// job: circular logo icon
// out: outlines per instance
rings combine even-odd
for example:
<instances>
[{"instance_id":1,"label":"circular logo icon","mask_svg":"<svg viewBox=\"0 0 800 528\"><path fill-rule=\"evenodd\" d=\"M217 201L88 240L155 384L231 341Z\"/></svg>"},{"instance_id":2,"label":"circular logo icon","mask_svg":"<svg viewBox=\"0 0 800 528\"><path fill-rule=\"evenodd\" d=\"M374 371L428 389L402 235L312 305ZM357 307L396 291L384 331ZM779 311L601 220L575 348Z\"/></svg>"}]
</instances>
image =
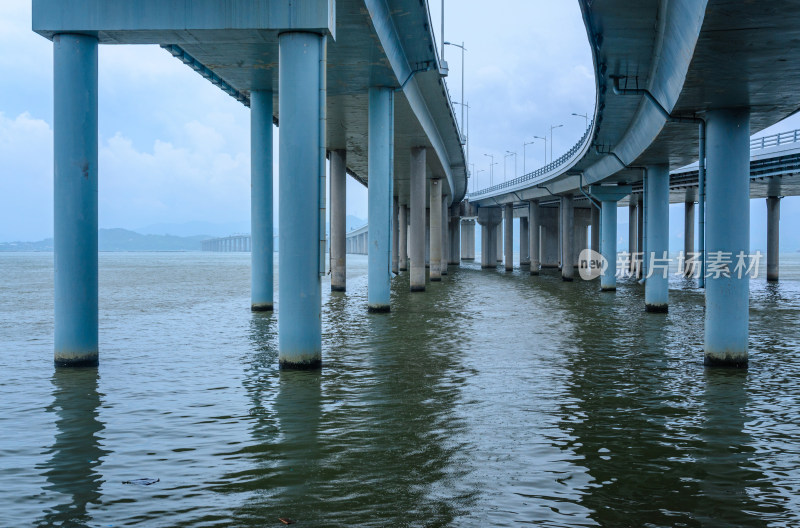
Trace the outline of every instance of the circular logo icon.
<instances>
[{"instance_id":1,"label":"circular logo icon","mask_svg":"<svg viewBox=\"0 0 800 528\"><path fill-rule=\"evenodd\" d=\"M579 255L579 274L582 279L587 280L591 280L599 277L608 269L608 261L599 253L590 249L583 249Z\"/></svg>"}]
</instances>

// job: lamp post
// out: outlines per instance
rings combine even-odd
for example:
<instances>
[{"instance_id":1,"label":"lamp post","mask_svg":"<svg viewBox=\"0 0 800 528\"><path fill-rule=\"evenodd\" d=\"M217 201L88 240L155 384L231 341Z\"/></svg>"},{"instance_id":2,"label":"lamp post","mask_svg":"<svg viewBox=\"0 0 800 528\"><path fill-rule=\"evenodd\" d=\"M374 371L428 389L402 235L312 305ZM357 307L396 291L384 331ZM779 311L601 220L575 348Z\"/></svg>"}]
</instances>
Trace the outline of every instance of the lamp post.
<instances>
[{"instance_id":1,"label":"lamp post","mask_svg":"<svg viewBox=\"0 0 800 528\"><path fill-rule=\"evenodd\" d=\"M550 157L551 163L553 160L553 130L555 129L563 126L563 124L558 124L560 125L551 126L550 129Z\"/></svg>"},{"instance_id":2,"label":"lamp post","mask_svg":"<svg viewBox=\"0 0 800 528\"><path fill-rule=\"evenodd\" d=\"M544 137L540 136L532 136L536 139L542 139L544 142L544 151L545 157L544 155L544 160L545 166L547 163L547 138L545 135Z\"/></svg>"},{"instance_id":3,"label":"lamp post","mask_svg":"<svg viewBox=\"0 0 800 528\"><path fill-rule=\"evenodd\" d=\"M526 149L527 145L529 145L534 144L534 140L530 142L525 142L523 145L523 175L527 174L526 167Z\"/></svg>"},{"instance_id":4,"label":"lamp post","mask_svg":"<svg viewBox=\"0 0 800 528\"><path fill-rule=\"evenodd\" d=\"M585 126L587 130L588 128L588 114L571 113L572 116L583 117L585 118Z\"/></svg>"},{"instance_id":5,"label":"lamp post","mask_svg":"<svg viewBox=\"0 0 800 528\"><path fill-rule=\"evenodd\" d=\"M461 123L462 129L465 125L464 116L464 106L463 101L465 101L464 82L465 77L464 74L464 57L466 49L465 49L463 41L462 41L461 45L445 41L442 46L447 45L456 47L461 48L462 61L461 62L461 99L462 103L461 110Z\"/></svg>"},{"instance_id":6,"label":"lamp post","mask_svg":"<svg viewBox=\"0 0 800 528\"><path fill-rule=\"evenodd\" d=\"M476 173L476 180L475 187L475 191L477 191L478 183L478 175L482 172L486 172L486 170L484 169L479 169Z\"/></svg>"},{"instance_id":7,"label":"lamp post","mask_svg":"<svg viewBox=\"0 0 800 528\"><path fill-rule=\"evenodd\" d=\"M504 181L506 180L505 169L505 159L512 156L514 157L514 177L516 177L517 152L506 151L506 153L504 157Z\"/></svg>"},{"instance_id":8,"label":"lamp post","mask_svg":"<svg viewBox=\"0 0 800 528\"><path fill-rule=\"evenodd\" d=\"M495 165L494 160L494 156L490 154L485 154L483 155L491 158L490 169L490 186L493 185L493 166Z\"/></svg>"}]
</instances>

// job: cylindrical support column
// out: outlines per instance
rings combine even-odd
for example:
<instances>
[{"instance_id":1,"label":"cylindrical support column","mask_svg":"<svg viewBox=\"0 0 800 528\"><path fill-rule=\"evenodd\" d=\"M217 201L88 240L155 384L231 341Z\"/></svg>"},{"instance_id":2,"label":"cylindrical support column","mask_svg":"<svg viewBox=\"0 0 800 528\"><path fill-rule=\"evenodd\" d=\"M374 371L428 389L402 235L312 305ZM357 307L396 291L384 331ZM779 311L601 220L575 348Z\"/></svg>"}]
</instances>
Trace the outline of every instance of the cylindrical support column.
<instances>
[{"instance_id":1,"label":"cylindrical support column","mask_svg":"<svg viewBox=\"0 0 800 528\"><path fill-rule=\"evenodd\" d=\"M451 241L450 245L451 249L450 254L450 264L460 266L461 260L461 220L459 216L453 216L450 220L450 241Z\"/></svg>"},{"instance_id":2,"label":"cylindrical support column","mask_svg":"<svg viewBox=\"0 0 800 528\"><path fill-rule=\"evenodd\" d=\"M269 91L252 90L251 95L251 232L253 248L251 254L251 310L256 311L268 311L273 309L274 294L273 265L273 93Z\"/></svg>"},{"instance_id":3,"label":"cylindrical support column","mask_svg":"<svg viewBox=\"0 0 800 528\"><path fill-rule=\"evenodd\" d=\"M426 151L425 147L411 148L410 193L410 218L409 241L410 273L410 291L424 291L426 286L425 272L426 228Z\"/></svg>"},{"instance_id":4,"label":"cylindrical support column","mask_svg":"<svg viewBox=\"0 0 800 528\"><path fill-rule=\"evenodd\" d=\"M482 246L481 267L486 269L495 268L496 266L496 241L495 243L496 230L495 226L489 225L481 225Z\"/></svg>"},{"instance_id":5,"label":"cylindrical support column","mask_svg":"<svg viewBox=\"0 0 800 528\"><path fill-rule=\"evenodd\" d=\"M407 260L408 260L407 253L408 246L407 237L408 232L407 219L407 206L404 204L399 206L398 213L398 271L407 271L408 267Z\"/></svg>"},{"instance_id":6,"label":"cylindrical support column","mask_svg":"<svg viewBox=\"0 0 800 528\"><path fill-rule=\"evenodd\" d=\"M687 276L691 276L693 272L693 265L691 260L694 255L694 236L695 214L695 205L693 201L686 201L685 206L684 231L684 250L683 270L680 270Z\"/></svg>"},{"instance_id":7,"label":"cylindrical support column","mask_svg":"<svg viewBox=\"0 0 800 528\"><path fill-rule=\"evenodd\" d=\"M591 211L591 238L590 245L592 250L596 252L600 252L600 234L601 230L600 225L600 209L592 204Z\"/></svg>"},{"instance_id":8,"label":"cylindrical support column","mask_svg":"<svg viewBox=\"0 0 800 528\"><path fill-rule=\"evenodd\" d=\"M368 163L369 184L368 189L368 218L369 222L368 239L368 307L370 311L386 312L390 311L390 294L392 239L393 187L393 141L394 121L393 88L369 88Z\"/></svg>"},{"instance_id":9,"label":"cylindrical support column","mask_svg":"<svg viewBox=\"0 0 800 528\"><path fill-rule=\"evenodd\" d=\"M330 256L331 282L331 291L346 292L346 248L345 244L346 238L346 150L335 150L330 153Z\"/></svg>"},{"instance_id":10,"label":"cylindrical support column","mask_svg":"<svg viewBox=\"0 0 800 528\"><path fill-rule=\"evenodd\" d=\"M766 198L767 206L767 281L779 281L779 232L780 210L780 198L776 196L771 196Z\"/></svg>"},{"instance_id":11,"label":"cylindrical support column","mask_svg":"<svg viewBox=\"0 0 800 528\"><path fill-rule=\"evenodd\" d=\"M393 197L392 222L392 257L391 259L392 271L395 275L399 273L399 234L400 230L399 215L399 208L398 197Z\"/></svg>"},{"instance_id":12,"label":"cylindrical support column","mask_svg":"<svg viewBox=\"0 0 800 528\"><path fill-rule=\"evenodd\" d=\"M749 275L737 267L740 262L747 269L749 249L749 193L750 179L749 112L744 109L723 109L707 111L707 188L706 247L707 251L705 333L705 365L746 367L748 362L749 318ZM722 268L726 273L718 273Z\"/></svg>"},{"instance_id":13,"label":"cylindrical support column","mask_svg":"<svg viewBox=\"0 0 800 528\"><path fill-rule=\"evenodd\" d=\"M440 271L442 275L448 275L449 255L449 233L448 229L449 225L449 210L447 206L447 198L443 196L441 208L441 247L442 255L440 267Z\"/></svg>"},{"instance_id":14,"label":"cylindrical support column","mask_svg":"<svg viewBox=\"0 0 800 528\"><path fill-rule=\"evenodd\" d=\"M643 274L644 244L644 197L637 204L637 215L636 226L637 224L636 233L637 237L636 248L636 277L641 279Z\"/></svg>"},{"instance_id":15,"label":"cylindrical support column","mask_svg":"<svg viewBox=\"0 0 800 528\"><path fill-rule=\"evenodd\" d=\"M561 256L562 280L567 281L572 281L574 276L574 221L573 196L562 196L560 200L560 209L561 219L560 223L562 247Z\"/></svg>"},{"instance_id":16,"label":"cylindrical support column","mask_svg":"<svg viewBox=\"0 0 800 528\"><path fill-rule=\"evenodd\" d=\"M504 254L503 249L504 236L503 229L502 220L495 228L495 240L496 244L495 249L495 259L496 263L502 263Z\"/></svg>"},{"instance_id":17,"label":"cylindrical support column","mask_svg":"<svg viewBox=\"0 0 800 528\"><path fill-rule=\"evenodd\" d=\"M538 201L531 201L528 203L529 211L529 240L530 262L530 275L538 275L541 261L540 252L540 214Z\"/></svg>"},{"instance_id":18,"label":"cylindrical support column","mask_svg":"<svg viewBox=\"0 0 800 528\"><path fill-rule=\"evenodd\" d=\"M635 272L636 266L636 258L635 254L637 250L636 245L636 231L637 209L636 205L631 195L631 198L628 209L628 245L629 261L628 272L632 274Z\"/></svg>"},{"instance_id":19,"label":"cylindrical support column","mask_svg":"<svg viewBox=\"0 0 800 528\"><path fill-rule=\"evenodd\" d=\"M600 203L602 208L601 217L601 252L608 265L601 276L601 291L616 291L616 264L617 242L617 202L604 200Z\"/></svg>"},{"instance_id":20,"label":"cylindrical support column","mask_svg":"<svg viewBox=\"0 0 800 528\"><path fill-rule=\"evenodd\" d=\"M58 34L53 37L54 63L54 257L55 266L54 285L55 316L54 357L55 366L96 366L98 362L98 100L98 41L96 37L82 35Z\"/></svg>"},{"instance_id":21,"label":"cylindrical support column","mask_svg":"<svg viewBox=\"0 0 800 528\"><path fill-rule=\"evenodd\" d=\"M520 267L526 267L530 266L529 237L529 222L528 217L521 216L519 220L520 224L520 234L519 238L520 242Z\"/></svg>"},{"instance_id":22,"label":"cylindrical support column","mask_svg":"<svg viewBox=\"0 0 800 528\"><path fill-rule=\"evenodd\" d=\"M513 257L513 204L505 204L503 208L503 220L504 248L504 266L506 271L512 271L514 266Z\"/></svg>"},{"instance_id":23,"label":"cylindrical support column","mask_svg":"<svg viewBox=\"0 0 800 528\"><path fill-rule=\"evenodd\" d=\"M442 247L442 238L441 234L442 226L442 184L439 178L430 180L430 234L429 238L430 246L430 281L441 281Z\"/></svg>"},{"instance_id":24,"label":"cylindrical support column","mask_svg":"<svg viewBox=\"0 0 800 528\"><path fill-rule=\"evenodd\" d=\"M646 230L647 246L646 263L647 275L645 285L645 309L649 312L667 313L668 308L668 275L669 203L669 171L666 165L648 167L646 190L647 209Z\"/></svg>"},{"instance_id":25,"label":"cylindrical support column","mask_svg":"<svg viewBox=\"0 0 800 528\"><path fill-rule=\"evenodd\" d=\"M279 35L279 113L281 120L279 151L279 284L280 316L278 320L279 350L279 363L282 368L317 368L321 366L321 300L320 255L321 183L324 173L321 152L323 136L320 123L324 110L324 83L325 37L309 32L287 32Z\"/></svg>"}]
</instances>

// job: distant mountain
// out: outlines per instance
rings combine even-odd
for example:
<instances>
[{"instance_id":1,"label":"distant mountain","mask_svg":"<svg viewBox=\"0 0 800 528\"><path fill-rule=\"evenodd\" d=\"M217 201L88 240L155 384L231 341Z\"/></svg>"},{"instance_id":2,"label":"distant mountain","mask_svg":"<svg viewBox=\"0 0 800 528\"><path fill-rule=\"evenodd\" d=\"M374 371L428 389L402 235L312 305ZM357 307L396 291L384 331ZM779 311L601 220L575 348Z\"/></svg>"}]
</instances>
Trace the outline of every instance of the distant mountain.
<instances>
[{"instance_id":1,"label":"distant mountain","mask_svg":"<svg viewBox=\"0 0 800 528\"><path fill-rule=\"evenodd\" d=\"M201 241L212 237L204 235L198 235L186 237L167 235L147 235L124 229L99 229L98 234L99 251L201 251ZM19 251L53 251L53 239L49 238L38 242L16 242L0 243L0 252Z\"/></svg>"}]
</instances>

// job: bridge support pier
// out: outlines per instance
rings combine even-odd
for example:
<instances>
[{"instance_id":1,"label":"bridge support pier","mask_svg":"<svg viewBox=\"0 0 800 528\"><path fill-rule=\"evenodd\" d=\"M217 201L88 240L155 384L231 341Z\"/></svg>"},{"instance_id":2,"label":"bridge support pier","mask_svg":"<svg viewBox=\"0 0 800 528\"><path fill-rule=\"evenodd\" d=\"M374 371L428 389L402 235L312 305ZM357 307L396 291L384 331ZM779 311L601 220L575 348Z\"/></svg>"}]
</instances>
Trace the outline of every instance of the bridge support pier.
<instances>
[{"instance_id":1,"label":"bridge support pier","mask_svg":"<svg viewBox=\"0 0 800 528\"><path fill-rule=\"evenodd\" d=\"M98 49L98 38L84 35L60 34L53 37L54 63L54 250L55 259L54 292L55 323L54 362L57 367L74 367L97 366L99 357L98 334Z\"/></svg>"},{"instance_id":2,"label":"bridge support pier","mask_svg":"<svg viewBox=\"0 0 800 528\"><path fill-rule=\"evenodd\" d=\"M574 275L574 217L573 198L570 194L569 196L562 196L560 200L560 216L561 242L562 246L561 255L561 268L563 281L573 281Z\"/></svg>"},{"instance_id":3,"label":"bridge support pier","mask_svg":"<svg viewBox=\"0 0 800 528\"><path fill-rule=\"evenodd\" d=\"M601 232L600 223L600 209L592 204L591 211L591 234L590 249L596 252L600 253L600 230Z\"/></svg>"},{"instance_id":4,"label":"bridge support pier","mask_svg":"<svg viewBox=\"0 0 800 528\"><path fill-rule=\"evenodd\" d=\"M325 71L326 39L320 35L308 32L287 32L279 35L279 112L281 119L279 154L280 205L279 212L279 255L280 277L279 284L280 312L278 323L279 345L279 361L281 368L313 369L321 367L321 233L322 207L324 207L323 184L325 175L323 134L325 103L324 80Z\"/></svg>"},{"instance_id":5,"label":"bridge support pier","mask_svg":"<svg viewBox=\"0 0 800 528\"><path fill-rule=\"evenodd\" d=\"M408 267L408 257L407 253L408 249L408 243L407 206L403 204L399 206L398 217L398 226L399 230L398 235L398 271L407 271Z\"/></svg>"},{"instance_id":6,"label":"bridge support pier","mask_svg":"<svg viewBox=\"0 0 800 528\"><path fill-rule=\"evenodd\" d=\"M647 214L646 228L647 248L646 262L647 274L645 285L645 308L647 312L664 313L668 312L668 280L669 274L668 265L669 211L669 168L665 165L648 166L646 186Z\"/></svg>"},{"instance_id":7,"label":"bridge support pier","mask_svg":"<svg viewBox=\"0 0 800 528\"><path fill-rule=\"evenodd\" d=\"M441 206L441 249L442 255L440 267L441 276L448 275L449 259L450 261L449 252L450 243L449 236L449 209L447 206L447 198L443 195Z\"/></svg>"},{"instance_id":8,"label":"bridge support pier","mask_svg":"<svg viewBox=\"0 0 800 528\"><path fill-rule=\"evenodd\" d=\"M495 228L495 238L494 238L496 246L495 249L495 261L498 265L503 262L503 254L504 256L503 248L504 236L502 222L502 218Z\"/></svg>"},{"instance_id":9,"label":"bridge support pier","mask_svg":"<svg viewBox=\"0 0 800 528\"><path fill-rule=\"evenodd\" d=\"M513 204L505 204L503 209L504 239L504 251L505 271L513 271L514 264L513 259Z\"/></svg>"},{"instance_id":10,"label":"bridge support pier","mask_svg":"<svg viewBox=\"0 0 800 528\"><path fill-rule=\"evenodd\" d=\"M636 247L636 276L639 280L643 277L644 263L643 265L644 257L644 238L645 234L644 225L644 195L642 198L637 204L637 209L636 234L637 238Z\"/></svg>"},{"instance_id":11,"label":"bridge support pier","mask_svg":"<svg viewBox=\"0 0 800 528\"><path fill-rule=\"evenodd\" d=\"M528 202L528 228L530 264L529 275L539 275L540 261L541 261L540 252L540 210L538 201L532 200Z\"/></svg>"},{"instance_id":12,"label":"bridge support pier","mask_svg":"<svg viewBox=\"0 0 800 528\"><path fill-rule=\"evenodd\" d=\"M633 200L633 194L631 197L628 209L628 220L629 224L628 229L628 239L629 267L627 271L631 276L635 273L636 267L636 253L637 249L636 245L637 227L637 208L636 204Z\"/></svg>"},{"instance_id":13,"label":"bridge support pier","mask_svg":"<svg viewBox=\"0 0 800 528\"><path fill-rule=\"evenodd\" d=\"M456 215L451 215L449 227L450 229L449 233L450 245L450 265L460 266L461 258L461 218Z\"/></svg>"},{"instance_id":14,"label":"bridge support pier","mask_svg":"<svg viewBox=\"0 0 800 528\"><path fill-rule=\"evenodd\" d=\"M274 292L273 245L273 93L269 91L252 90L251 95L251 235L252 240L251 263L251 311L273 311Z\"/></svg>"},{"instance_id":15,"label":"bridge support pier","mask_svg":"<svg viewBox=\"0 0 800 528\"><path fill-rule=\"evenodd\" d=\"M747 367L748 361L749 318L749 275L745 272L739 273L735 268L739 259L744 258L745 270L749 259L749 190L750 182L749 111L745 109L720 109L707 112L707 195L706 238L707 260L711 271L715 262L725 267L725 261L730 262L726 273L717 274L706 271L705 365L712 366Z\"/></svg>"},{"instance_id":16,"label":"bridge support pier","mask_svg":"<svg viewBox=\"0 0 800 528\"><path fill-rule=\"evenodd\" d=\"M780 211L780 198L777 196L770 196L766 198L767 208L767 281L779 281L779 233Z\"/></svg>"},{"instance_id":17,"label":"bridge support pier","mask_svg":"<svg viewBox=\"0 0 800 528\"><path fill-rule=\"evenodd\" d=\"M693 274L695 265L691 260L694 255L694 235L695 213L695 206L694 201L685 201L684 238L684 257L682 273L686 276L690 276Z\"/></svg>"},{"instance_id":18,"label":"bridge support pier","mask_svg":"<svg viewBox=\"0 0 800 528\"><path fill-rule=\"evenodd\" d=\"M399 208L398 197L393 197L392 222L392 250L391 257L392 273L397 274L399 273L399 233L400 229L399 224Z\"/></svg>"},{"instance_id":19,"label":"bridge support pier","mask_svg":"<svg viewBox=\"0 0 800 528\"><path fill-rule=\"evenodd\" d=\"M425 271L426 235L426 208L425 204L426 192L426 151L425 147L411 148L410 191L410 217L409 240L410 274L410 288L411 292L425 291L426 283Z\"/></svg>"},{"instance_id":20,"label":"bridge support pier","mask_svg":"<svg viewBox=\"0 0 800 528\"><path fill-rule=\"evenodd\" d=\"M346 150L333 150L330 154L330 254L331 280L331 291L346 292L346 167Z\"/></svg>"},{"instance_id":21,"label":"bridge support pier","mask_svg":"<svg viewBox=\"0 0 800 528\"><path fill-rule=\"evenodd\" d=\"M601 201L601 227L600 231L601 239L601 252L608 265L601 276L601 291L616 291L616 285L617 228L618 202L631 193L632 189L628 186L601 186L595 185L590 188L590 193Z\"/></svg>"},{"instance_id":22,"label":"bridge support pier","mask_svg":"<svg viewBox=\"0 0 800 528\"><path fill-rule=\"evenodd\" d=\"M481 246L481 267L485 269L492 269L497 267L497 258L496 254L497 248L496 238L497 234L497 228L502 220L502 211L498 208L492 207L478 209L478 222L481 226L482 243Z\"/></svg>"},{"instance_id":23,"label":"bridge support pier","mask_svg":"<svg viewBox=\"0 0 800 528\"><path fill-rule=\"evenodd\" d=\"M526 268L530 267L529 235L529 221L528 217L520 216L519 222L520 222L520 268Z\"/></svg>"},{"instance_id":24,"label":"bridge support pier","mask_svg":"<svg viewBox=\"0 0 800 528\"><path fill-rule=\"evenodd\" d=\"M442 184L439 178L430 180L430 229L429 246L430 250L429 267L429 275L432 282L441 281L442 243L441 227L442 217Z\"/></svg>"},{"instance_id":25,"label":"bridge support pier","mask_svg":"<svg viewBox=\"0 0 800 528\"><path fill-rule=\"evenodd\" d=\"M394 117L393 88L369 88L368 165L369 182L368 193L368 219L369 223L368 238L368 310L372 312L390 312L390 294L392 241L393 185L393 145Z\"/></svg>"},{"instance_id":26,"label":"bridge support pier","mask_svg":"<svg viewBox=\"0 0 800 528\"><path fill-rule=\"evenodd\" d=\"M473 261L475 258L475 220L471 219L461 220L461 256L462 260Z\"/></svg>"}]
</instances>

